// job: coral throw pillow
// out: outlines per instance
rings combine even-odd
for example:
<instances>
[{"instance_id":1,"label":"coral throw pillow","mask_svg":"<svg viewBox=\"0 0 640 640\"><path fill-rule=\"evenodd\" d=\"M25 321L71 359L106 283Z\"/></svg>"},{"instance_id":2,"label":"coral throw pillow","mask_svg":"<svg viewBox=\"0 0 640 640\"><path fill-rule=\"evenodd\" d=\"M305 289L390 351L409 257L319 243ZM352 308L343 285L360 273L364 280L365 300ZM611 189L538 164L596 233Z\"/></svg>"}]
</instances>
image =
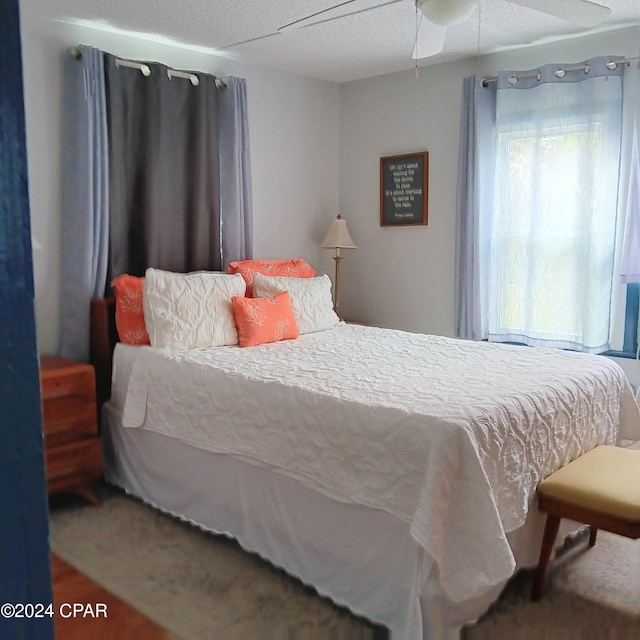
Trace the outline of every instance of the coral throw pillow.
<instances>
[{"instance_id":1,"label":"coral throw pillow","mask_svg":"<svg viewBox=\"0 0 640 640\"><path fill-rule=\"evenodd\" d=\"M291 306L289 293L285 291L275 296L267 298L249 298L236 296L232 298L232 306L238 334L239 347L246 347L288 339L298 338L299 330Z\"/></svg>"},{"instance_id":2,"label":"coral throw pillow","mask_svg":"<svg viewBox=\"0 0 640 640\"><path fill-rule=\"evenodd\" d=\"M115 321L119 338L122 343L132 345L150 345L150 340L146 329L143 305L143 292L144 278L123 274L114 279L111 283L115 294Z\"/></svg>"},{"instance_id":3,"label":"coral throw pillow","mask_svg":"<svg viewBox=\"0 0 640 640\"><path fill-rule=\"evenodd\" d=\"M268 276L281 276L303 278L315 277L316 273L315 269L303 259L297 258L286 260L247 260L232 262L228 266L228 273L233 274L240 273L247 284L246 297L253 297L252 285L254 273L258 273Z\"/></svg>"}]
</instances>

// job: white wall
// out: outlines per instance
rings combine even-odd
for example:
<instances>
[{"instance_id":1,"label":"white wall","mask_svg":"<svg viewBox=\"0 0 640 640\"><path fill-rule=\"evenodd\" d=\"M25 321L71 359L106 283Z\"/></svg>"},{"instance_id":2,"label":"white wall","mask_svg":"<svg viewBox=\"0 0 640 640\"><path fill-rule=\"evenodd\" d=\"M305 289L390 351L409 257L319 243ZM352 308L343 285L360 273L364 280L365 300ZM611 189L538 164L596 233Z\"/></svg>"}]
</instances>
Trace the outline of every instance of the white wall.
<instances>
[{"instance_id":1,"label":"white wall","mask_svg":"<svg viewBox=\"0 0 640 640\"><path fill-rule=\"evenodd\" d=\"M345 253L341 274L341 304L344 316L383 326L448 335L453 331L454 249L455 239L455 206L461 79L474 70L470 61L425 67L416 81L413 71L401 72L341 85L340 184L340 208L349 225L352 237L359 248ZM422 150L429 151L429 186L428 227L380 228L379 157Z\"/></svg>"},{"instance_id":2,"label":"white wall","mask_svg":"<svg viewBox=\"0 0 640 640\"><path fill-rule=\"evenodd\" d=\"M34 254L34 267L38 345L40 352L56 352L59 345L60 328L61 212L61 179L62 61L71 46L79 44L91 45L126 58L153 60L178 68L194 69L219 75L234 75L246 78L247 82L254 207L254 257L259 258L302 257L315 265L331 268L319 246L331 218L337 213L338 195L339 119L339 85L268 70L190 49L58 20L43 19L31 14L28 0L21 3L21 20L29 183L32 231L44 248Z\"/></svg>"},{"instance_id":3,"label":"white wall","mask_svg":"<svg viewBox=\"0 0 640 640\"><path fill-rule=\"evenodd\" d=\"M410 70L341 84L340 179L340 208L360 249L345 253L341 274L341 305L344 316L382 326L452 336L454 328L455 217L460 108L463 77L475 73L492 75L503 69L527 69L553 62L571 63L599 55L637 56L640 29L635 28L482 57L477 63L475 59L421 68L418 80ZM379 157L422 150L429 151L429 222L427 227L390 228L379 227Z\"/></svg>"}]
</instances>

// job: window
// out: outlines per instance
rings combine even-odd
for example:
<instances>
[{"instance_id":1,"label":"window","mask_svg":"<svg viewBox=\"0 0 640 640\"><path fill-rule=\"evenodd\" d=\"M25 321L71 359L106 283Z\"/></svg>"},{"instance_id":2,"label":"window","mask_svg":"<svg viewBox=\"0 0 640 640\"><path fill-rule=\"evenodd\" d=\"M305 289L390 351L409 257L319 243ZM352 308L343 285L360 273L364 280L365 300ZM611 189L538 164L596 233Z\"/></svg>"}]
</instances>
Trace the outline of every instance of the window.
<instances>
[{"instance_id":1,"label":"window","mask_svg":"<svg viewBox=\"0 0 640 640\"><path fill-rule=\"evenodd\" d=\"M582 122L561 124L550 114L553 124L545 125L535 133L510 126L506 131L498 131L497 156L499 182L495 190L495 211L492 228L492 257L490 263L490 280L489 333L493 340L512 340L568 347L585 345L587 350L600 351L607 349L616 227L616 189L611 197L601 193L598 186L603 140L609 130L599 122L585 118Z\"/></svg>"}]
</instances>

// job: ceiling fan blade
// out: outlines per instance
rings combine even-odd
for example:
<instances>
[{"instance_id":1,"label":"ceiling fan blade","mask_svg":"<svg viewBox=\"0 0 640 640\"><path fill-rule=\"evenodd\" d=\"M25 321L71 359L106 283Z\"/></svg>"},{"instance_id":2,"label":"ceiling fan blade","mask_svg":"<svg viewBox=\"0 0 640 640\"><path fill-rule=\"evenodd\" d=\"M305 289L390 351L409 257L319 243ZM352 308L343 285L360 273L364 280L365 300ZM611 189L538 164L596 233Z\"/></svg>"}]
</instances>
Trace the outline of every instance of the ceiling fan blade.
<instances>
[{"instance_id":1,"label":"ceiling fan blade","mask_svg":"<svg viewBox=\"0 0 640 640\"><path fill-rule=\"evenodd\" d=\"M388 0L384 2L379 2L372 6L362 7L349 11L344 9L351 8L347 6L355 4L357 6L363 4L363 0L347 0L340 3L309 15L282 26L276 30L280 33L295 30L310 26L327 22L352 15L369 11L390 5L396 4L404 0Z\"/></svg>"},{"instance_id":2,"label":"ceiling fan blade","mask_svg":"<svg viewBox=\"0 0 640 640\"><path fill-rule=\"evenodd\" d=\"M412 57L415 60L429 57L440 53L444 47L445 38L447 31L447 27L441 26L431 22L424 18L421 18Z\"/></svg>"},{"instance_id":3,"label":"ceiling fan blade","mask_svg":"<svg viewBox=\"0 0 640 640\"><path fill-rule=\"evenodd\" d=\"M507 0L513 3L522 6L558 17L585 27L591 27L601 23L608 18L611 13L611 9L609 7L592 2L588 0Z\"/></svg>"}]
</instances>

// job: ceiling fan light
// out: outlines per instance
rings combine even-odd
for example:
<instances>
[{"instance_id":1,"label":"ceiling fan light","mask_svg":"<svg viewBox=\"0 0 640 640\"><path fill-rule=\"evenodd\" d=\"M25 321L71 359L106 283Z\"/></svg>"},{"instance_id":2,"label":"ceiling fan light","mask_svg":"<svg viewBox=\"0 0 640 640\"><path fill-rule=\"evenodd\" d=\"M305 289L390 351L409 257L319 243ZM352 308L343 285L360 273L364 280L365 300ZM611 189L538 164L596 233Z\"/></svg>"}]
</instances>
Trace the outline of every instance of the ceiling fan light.
<instances>
[{"instance_id":1,"label":"ceiling fan light","mask_svg":"<svg viewBox=\"0 0 640 640\"><path fill-rule=\"evenodd\" d=\"M417 0L417 6L429 21L439 25L446 26L454 25L462 22L468 18L475 10L479 0Z\"/></svg>"}]
</instances>

